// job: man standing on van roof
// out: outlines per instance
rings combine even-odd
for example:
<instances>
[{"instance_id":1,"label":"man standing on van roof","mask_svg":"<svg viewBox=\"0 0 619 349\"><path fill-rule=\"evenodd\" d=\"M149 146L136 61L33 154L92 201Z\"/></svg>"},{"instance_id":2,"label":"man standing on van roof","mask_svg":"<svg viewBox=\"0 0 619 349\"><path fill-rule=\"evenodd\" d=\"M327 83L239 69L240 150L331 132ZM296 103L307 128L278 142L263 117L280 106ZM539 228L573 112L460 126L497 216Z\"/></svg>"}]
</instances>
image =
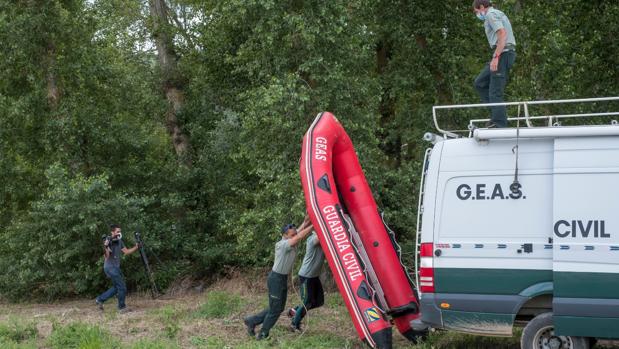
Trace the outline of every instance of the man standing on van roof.
<instances>
[{"instance_id":1,"label":"man standing on van roof","mask_svg":"<svg viewBox=\"0 0 619 349\"><path fill-rule=\"evenodd\" d=\"M490 0L474 0L473 5L477 18L484 22L485 33L492 51L492 57L490 62L486 64L475 80L474 85L480 96L482 103L500 103L504 101L503 95L507 83L510 70L515 61L516 55L515 49L516 43L511 24L507 16L502 12L494 8ZM505 106L496 106L491 108L491 121L485 126L489 128L496 127L507 127L507 118Z\"/></svg>"},{"instance_id":2,"label":"man standing on van roof","mask_svg":"<svg viewBox=\"0 0 619 349\"><path fill-rule=\"evenodd\" d=\"M292 270L297 252L297 244L304 239L313 228L307 215L298 232L294 224L287 224L281 229L282 239L275 246L275 258L273 267L267 279L269 302L268 308L257 314L245 318L244 323L250 336L255 336L259 340L267 338L269 335L270 329L274 326L285 307L287 296L287 279ZM255 334L255 327L262 324L262 328L258 334Z\"/></svg>"},{"instance_id":3,"label":"man standing on van roof","mask_svg":"<svg viewBox=\"0 0 619 349\"><path fill-rule=\"evenodd\" d=\"M324 291L319 277L325 258L324 252L321 247L319 239L316 233L312 232L306 242L306 251L301 268L298 273L301 285L301 295L303 304L289 310L289 314L292 318L290 327L292 331L300 331L301 322L307 311L311 309L318 308L324 304Z\"/></svg>"}]
</instances>

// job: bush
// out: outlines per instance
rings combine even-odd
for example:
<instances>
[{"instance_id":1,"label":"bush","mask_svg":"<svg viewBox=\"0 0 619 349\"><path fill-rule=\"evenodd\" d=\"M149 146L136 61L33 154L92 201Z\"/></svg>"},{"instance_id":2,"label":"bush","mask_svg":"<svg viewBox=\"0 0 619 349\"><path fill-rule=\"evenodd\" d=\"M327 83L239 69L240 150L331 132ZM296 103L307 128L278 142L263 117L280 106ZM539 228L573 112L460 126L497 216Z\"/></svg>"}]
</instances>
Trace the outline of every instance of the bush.
<instances>
[{"instance_id":1,"label":"bush","mask_svg":"<svg viewBox=\"0 0 619 349\"><path fill-rule=\"evenodd\" d=\"M107 282L102 272L102 260L101 235L107 233L111 222L134 222L135 217L142 217L144 208L150 200L143 198L135 198L113 191L106 175L87 177L79 175L72 179L63 167L57 164L47 170L48 189L41 199L33 203L31 210L0 234L0 252L4 256L0 260L0 267L4 271L0 276L0 292L12 299L21 299L25 297L56 298L82 294L95 289L102 289ZM130 231L130 225L125 231Z\"/></svg>"}]
</instances>

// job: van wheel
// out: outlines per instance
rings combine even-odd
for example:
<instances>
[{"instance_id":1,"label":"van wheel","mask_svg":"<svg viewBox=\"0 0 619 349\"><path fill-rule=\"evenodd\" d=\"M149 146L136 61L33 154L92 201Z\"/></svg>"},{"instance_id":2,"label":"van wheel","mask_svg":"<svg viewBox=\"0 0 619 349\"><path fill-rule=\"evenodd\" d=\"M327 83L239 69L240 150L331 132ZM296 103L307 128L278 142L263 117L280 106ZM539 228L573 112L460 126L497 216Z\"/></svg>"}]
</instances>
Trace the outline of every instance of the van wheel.
<instances>
[{"instance_id":1,"label":"van wheel","mask_svg":"<svg viewBox=\"0 0 619 349\"><path fill-rule=\"evenodd\" d=\"M567 336L556 336L554 333L554 327L552 319L552 313L548 312L537 316L527 324L521 337L521 349L590 349L590 344L589 339L585 337Z\"/></svg>"}]
</instances>

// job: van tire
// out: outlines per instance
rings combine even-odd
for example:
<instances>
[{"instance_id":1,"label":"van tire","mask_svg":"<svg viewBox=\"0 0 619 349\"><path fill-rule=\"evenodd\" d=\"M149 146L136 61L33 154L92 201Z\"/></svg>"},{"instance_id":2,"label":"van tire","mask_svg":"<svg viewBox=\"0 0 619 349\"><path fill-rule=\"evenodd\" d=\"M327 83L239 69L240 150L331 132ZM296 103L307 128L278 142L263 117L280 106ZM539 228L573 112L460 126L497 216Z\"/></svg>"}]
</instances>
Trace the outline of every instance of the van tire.
<instances>
[{"instance_id":1,"label":"van tire","mask_svg":"<svg viewBox=\"0 0 619 349\"><path fill-rule=\"evenodd\" d=\"M525 327L521 337L521 349L590 349L590 343L589 338L573 336L554 336L553 315L551 311L537 316L528 323ZM555 346L550 345L555 343Z\"/></svg>"}]
</instances>

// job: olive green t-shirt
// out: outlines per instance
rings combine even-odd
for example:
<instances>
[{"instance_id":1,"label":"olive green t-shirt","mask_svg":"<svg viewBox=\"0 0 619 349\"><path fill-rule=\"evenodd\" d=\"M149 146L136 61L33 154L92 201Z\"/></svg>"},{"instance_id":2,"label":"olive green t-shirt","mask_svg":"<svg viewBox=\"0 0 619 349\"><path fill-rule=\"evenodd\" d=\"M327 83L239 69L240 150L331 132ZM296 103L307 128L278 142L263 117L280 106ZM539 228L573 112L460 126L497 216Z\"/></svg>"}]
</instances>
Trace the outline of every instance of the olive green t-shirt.
<instances>
[{"instance_id":1,"label":"olive green t-shirt","mask_svg":"<svg viewBox=\"0 0 619 349\"><path fill-rule=\"evenodd\" d=\"M312 232L306 243L306 252L304 257L303 262L298 274L303 277L310 278L318 277L320 273L323 262L325 258L324 252L321 247L320 242L315 232Z\"/></svg>"},{"instance_id":2,"label":"olive green t-shirt","mask_svg":"<svg viewBox=\"0 0 619 349\"><path fill-rule=\"evenodd\" d=\"M275 253L274 264L272 270L278 273L287 275L291 273L294 263L297 252L296 246L294 247L290 246L288 240L284 238L275 244Z\"/></svg>"}]
</instances>

